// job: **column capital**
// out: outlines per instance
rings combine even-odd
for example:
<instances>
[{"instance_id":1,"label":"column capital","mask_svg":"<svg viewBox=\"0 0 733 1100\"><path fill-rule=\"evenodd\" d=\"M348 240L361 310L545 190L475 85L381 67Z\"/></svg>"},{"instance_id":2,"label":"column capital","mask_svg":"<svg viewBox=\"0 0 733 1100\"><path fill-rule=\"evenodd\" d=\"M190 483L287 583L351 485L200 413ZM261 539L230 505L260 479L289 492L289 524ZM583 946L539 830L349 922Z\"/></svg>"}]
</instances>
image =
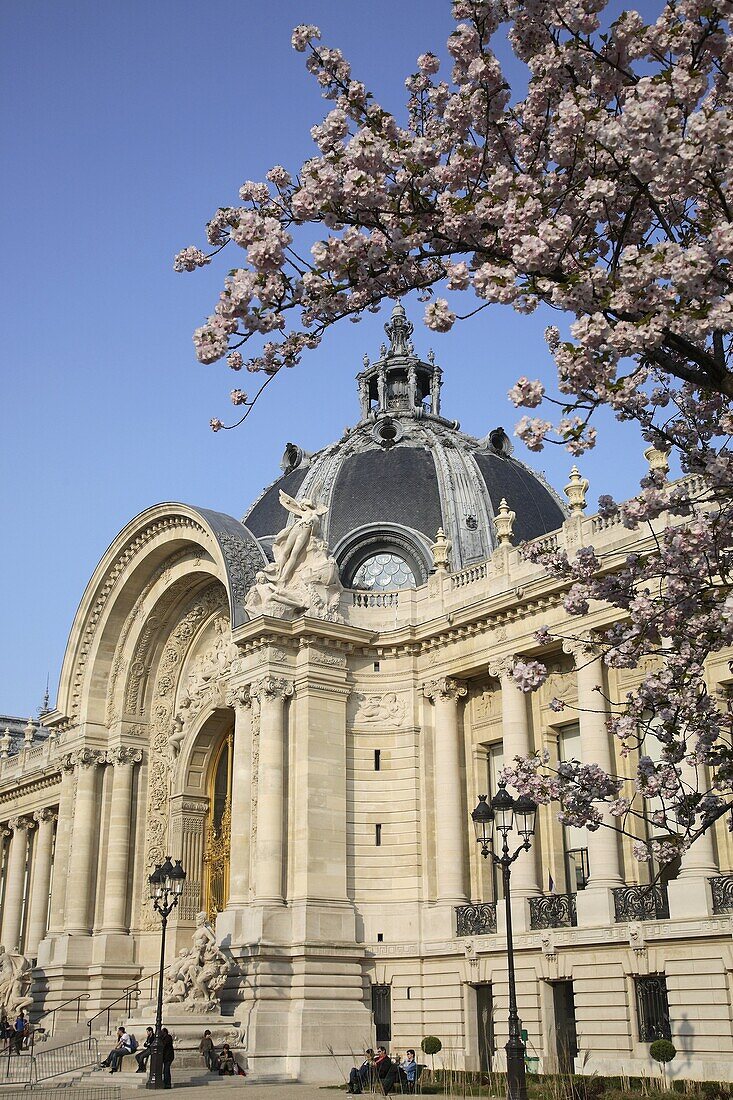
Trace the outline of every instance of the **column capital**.
<instances>
[{"instance_id":1,"label":"column capital","mask_svg":"<svg viewBox=\"0 0 733 1100\"><path fill-rule=\"evenodd\" d=\"M601 642L600 637L594 632L590 632L586 637L570 638L564 639L562 643L562 649L565 654L573 657L577 663L594 659L600 657L602 653Z\"/></svg>"},{"instance_id":2,"label":"column capital","mask_svg":"<svg viewBox=\"0 0 733 1100\"><path fill-rule=\"evenodd\" d=\"M229 687L226 692L225 700L226 706L234 709L247 708L252 705L252 694L250 685L244 685L236 687Z\"/></svg>"},{"instance_id":3,"label":"column capital","mask_svg":"<svg viewBox=\"0 0 733 1100\"><path fill-rule=\"evenodd\" d=\"M131 747L119 746L109 750L105 754L105 763L115 766L124 766L128 765L133 766L142 762L143 756L142 750Z\"/></svg>"},{"instance_id":4,"label":"column capital","mask_svg":"<svg viewBox=\"0 0 733 1100\"><path fill-rule=\"evenodd\" d=\"M487 668L491 677L496 678L502 681L507 680L512 681L512 675L515 662L527 660L525 656L517 653L512 653L492 658L489 662Z\"/></svg>"},{"instance_id":5,"label":"column capital","mask_svg":"<svg viewBox=\"0 0 733 1100\"><path fill-rule=\"evenodd\" d=\"M30 831L36 827L36 822L29 817L25 817L17 816L10 819L7 824L10 830L15 831L22 829Z\"/></svg>"},{"instance_id":6,"label":"column capital","mask_svg":"<svg viewBox=\"0 0 733 1100\"><path fill-rule=\"evenodd\" d=\"M468 690L467 686L464 682L451 677L441 677L426 682L423 686L423 693L426 699L431 700L434 704L437 699L457 701L461 697L465 696Z\"/></svg>"},{"instance_id":7,"label":"column capital","mask_svg":"<svg viewBox=\"0 0 733 1100\"><path fill-rule=\"evenodd\" d=\"M271 698L273 699L278 698L282 700L294 694L294 686L293 682L280 677L272 676L267 675L249 686L250 695L257 698L262 702L263 697Z\"/></svg>"},{"instance_id":8,"label":"column capital","mask_svg":"<svg viewBox=\"0 0 733 1100\"><path fill-rule=\"evenodd\" d=\"M83 748L74 752L68 753L64 758L62 764L64 770L70 771L76 768L83 768L87 769L98 766L106 762L106 753L101 750L87 748Z\"/></svg>"},{"instance_id":9,"label":"column capital","mask_svg":"<svg viewBox=\"0 0 733 1100\"><path fill-rule=\"evenodd\" d=\"M58 816L57 811L51 808L44 808L34 812L32 816L35 822L39 824L45 822L52 822L56 820Z\"/></svg>"}]
</instances>

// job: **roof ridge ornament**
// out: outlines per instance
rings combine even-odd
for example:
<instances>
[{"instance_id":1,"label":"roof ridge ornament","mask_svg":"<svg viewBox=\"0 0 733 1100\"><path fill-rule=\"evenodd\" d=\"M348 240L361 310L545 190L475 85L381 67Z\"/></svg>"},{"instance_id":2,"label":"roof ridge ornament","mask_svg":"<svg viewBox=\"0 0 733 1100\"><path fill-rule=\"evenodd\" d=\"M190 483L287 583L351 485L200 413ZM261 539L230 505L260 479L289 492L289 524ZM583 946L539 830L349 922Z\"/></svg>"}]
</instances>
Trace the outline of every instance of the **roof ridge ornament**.
<instances>
[{"instance_id":1,"label":"roof ridge ornament","mask_svg":"<svg viewBox=\"0 0 733 1100\"><path fill-rule=\"evenodd\" d=\"M403 305L398 300L393 307L389 321L383 326L390 343L381 345L379 357L375 362L371 362L368 355L363 356L363 370L357 375L357 379L362 422L374 419L384 415L406 415L418 418L426 416L441 418L440 393L442 382L442 370L436 363L432 348L425 361L417 356L411 339L414 329L413 323L408 319Z\"/></svg>"}]
</instances>

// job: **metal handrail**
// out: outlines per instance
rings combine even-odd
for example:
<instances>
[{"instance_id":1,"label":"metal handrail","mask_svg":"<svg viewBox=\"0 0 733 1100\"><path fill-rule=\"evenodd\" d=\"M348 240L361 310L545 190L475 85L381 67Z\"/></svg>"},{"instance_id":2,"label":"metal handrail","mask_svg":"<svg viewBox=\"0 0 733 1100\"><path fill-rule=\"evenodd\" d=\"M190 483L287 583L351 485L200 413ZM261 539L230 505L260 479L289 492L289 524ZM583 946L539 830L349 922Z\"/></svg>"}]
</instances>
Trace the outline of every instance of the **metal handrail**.
<instances>
[{"instance_id":1,"label":"metal handrail","mask_svg":"<svg viewBox=\"0 0 733 1100\"><path fill-rule=\"evenodd\" d=\"M91 1038L78 1041L30 1056L30 1063L29 1084L33 1085L45 1080L99 1063L98 1045L97 1040Z\"/></svg>"},{"instance_id":2,"label":"metal handrail","mask_svg":"<svg viewBox=\"0 0 733 1100\"><path fill-rule=\"evenodd\" d=\"M95 1020L107 1013L107 1029L106 1034L109 1035L111 1030L110 1025L110 1014L113 1007L121 1002L125 1001L125 1013L128 1018L131 1013L133 996L135 992L139 993L141 986L149 980L151 981L151 1000L153 996L153 980L160 974L157 969L148 975L142 977L134 984L124 989L122 995L117 998L101 1009L94 1015L87 1019L88 1030L90 1039L92 1034L92 1026ZM163 969L167 970L168 966Z\"/></svg>"},{"instance_id":3,"label":"metal handrail","mask_svg":"<svg viewBox=\"0 0 733 1100\"><path fill-rule=\"evenodd\" d=\"M52 1017L50 1034L53 1035L55 1030L55 1021L56 1013L68 1005L76 1002L77 1006L76 1017L76 1023L78 1024L80 1019L81 1001L86 999L90 999L91 994L85 993L81 994L69 999L43 1015L37 1022L40 1024L49 1015Z\"/></svg>"}]
</instances>

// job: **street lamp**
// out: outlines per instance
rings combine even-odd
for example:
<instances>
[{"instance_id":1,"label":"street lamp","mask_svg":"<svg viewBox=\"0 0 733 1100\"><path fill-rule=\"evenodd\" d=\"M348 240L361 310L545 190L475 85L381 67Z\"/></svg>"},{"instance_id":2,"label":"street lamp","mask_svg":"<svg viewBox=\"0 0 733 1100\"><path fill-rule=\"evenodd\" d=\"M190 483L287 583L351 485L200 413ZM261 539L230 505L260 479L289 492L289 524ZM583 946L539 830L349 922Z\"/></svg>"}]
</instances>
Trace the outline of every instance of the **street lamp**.
<instances>
[{"instance_id":1,"label":"street lamp","mask_svg":"<svg viewBox=\"0 0 733 1100\"><path fill-rule=\"evenodd\" d=\"M501 868L506 910L506 925L509 989L509 1016L508 1021L509 1037L506 1046L507 1072L507 1100L527 1100L525 1069L525 1049L521 1034L521 1025L517 1010L510 891L511 865L523 851L529 850L535 830L537 805L525 795L515 799L507 792L505 781L501 780L496 793L489 804L486 795L480 795L478 804L471 814L483 858L491 858L494 864ZM512 854L509 849L509 835L513 830L521 837L522 841ZM501 854L495 852L495 831L501 835Z\"/></svg>"},{"instance_id":2,"label":"street lamp","mask_svg":"<svg viewBox=\"0 0 733 1100\"><path fill-rule=\"evenodd\" d=\"M166 856L164 863L155 867L149 878L149 895L155 910L160 914L162 926L160 964L158 978L158 991L154 1041L152 1046L149 1077L146 1083L146 1088L164 1088L161 1035L166 932L168 917L177 904L184 888L186 874L179 859L173 864L170 856Z\"/></svg>"}]
</instances>

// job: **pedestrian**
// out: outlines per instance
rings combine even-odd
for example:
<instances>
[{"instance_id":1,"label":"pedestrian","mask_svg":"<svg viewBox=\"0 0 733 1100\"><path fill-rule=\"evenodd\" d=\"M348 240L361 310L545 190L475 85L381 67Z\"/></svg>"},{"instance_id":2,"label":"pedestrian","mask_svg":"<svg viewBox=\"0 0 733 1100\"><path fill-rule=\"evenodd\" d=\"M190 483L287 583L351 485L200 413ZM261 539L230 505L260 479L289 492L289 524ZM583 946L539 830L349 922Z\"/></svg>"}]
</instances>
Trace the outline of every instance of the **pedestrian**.
<instances>
[{"instance_id":1,"label":"pedestrian","mask_svg":"<svg viewBox=\"0 0 733 1100\"><path fill-rule=\"evenodd\" d=\"M16 1053L20 1053L22 1049L29 1030L24 1011L21 1009L14 1023L13 1033L14 1031L13 1040Z\"/></svg>"},{"instance_id":2,"label":"pedestrian","mask_svg":"<svg viewBox=\"0 0 733 1100\"><path fill-rule=\"evenodd\" d=\"M210 1029L205 1029L199 1045L199 1049L208 1070L214 1072L217 1068L217 1057Z\"/></svg>"},{"instance_id":3,"label":"pedestrian","mask_svg":"<svg viewBox=\"0 0 733 1100\"><path fill-rule=\"evenodd\" d=\"M174 1046L172 1037L166 1028L161 1028L160 1036L162 1065L163 1088L172 1088L171 1073L171 1066L174 1059Z\"/></svg>"}]
</instances>

